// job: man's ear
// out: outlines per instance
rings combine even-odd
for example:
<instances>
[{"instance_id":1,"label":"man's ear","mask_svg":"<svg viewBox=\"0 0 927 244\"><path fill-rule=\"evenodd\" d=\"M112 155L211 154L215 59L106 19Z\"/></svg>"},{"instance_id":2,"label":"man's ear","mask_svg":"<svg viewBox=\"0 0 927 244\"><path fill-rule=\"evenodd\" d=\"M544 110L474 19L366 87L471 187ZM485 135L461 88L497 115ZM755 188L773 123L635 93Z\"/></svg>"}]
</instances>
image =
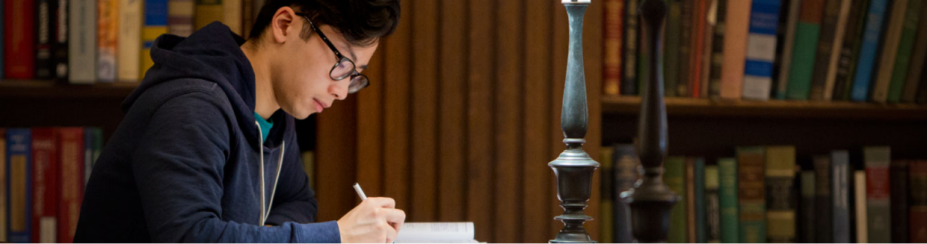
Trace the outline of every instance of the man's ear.
<instances>
[{"instance_id":1,"label":"man's ear","mask_svg":"<svg viewBox=\"0 0 927 244\"><path fill-rule=\"evenodd\" d=\"M272 32L272 36L273 40L277 43L284 43L288 35L297 34L299 33L293 31L298 31L295 25L296 21L300 17L296 15L295 11L290 7L282 7L277 10L272 19L271 24Z\"/></svg>"}]
</instances>

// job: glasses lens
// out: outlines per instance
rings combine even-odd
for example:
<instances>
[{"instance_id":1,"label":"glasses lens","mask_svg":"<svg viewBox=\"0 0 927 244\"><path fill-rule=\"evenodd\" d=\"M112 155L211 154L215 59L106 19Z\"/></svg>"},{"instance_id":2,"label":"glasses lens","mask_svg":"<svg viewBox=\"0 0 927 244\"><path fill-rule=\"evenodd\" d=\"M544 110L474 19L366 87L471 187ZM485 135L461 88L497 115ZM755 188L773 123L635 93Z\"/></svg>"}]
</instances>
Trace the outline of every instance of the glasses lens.
<instances>
[{"instance_id":1,"label":"glasses lens","mask_svg":"<svg viewBox=\"0 0 927 244\"><path fill-rule=\"evenodd\" d=\"M368 86L369 85L369 81L365 75L359 74L356 76L352 77L351 82L349 86L349 93L355 93L360 90Z\"/></svg>"},{"instance_id":2,"label":"glasses lens","mask_svg":"<svg viewBox=\"0 0 927 244\"><path fill-rule=\"evenodd\" d=\"M347 78L354 73L355 69L354 64L349 60L345 58L340 61L332 70L330 74L333 79L337 80L341 80Z\"/></svg>"}]
</instances>

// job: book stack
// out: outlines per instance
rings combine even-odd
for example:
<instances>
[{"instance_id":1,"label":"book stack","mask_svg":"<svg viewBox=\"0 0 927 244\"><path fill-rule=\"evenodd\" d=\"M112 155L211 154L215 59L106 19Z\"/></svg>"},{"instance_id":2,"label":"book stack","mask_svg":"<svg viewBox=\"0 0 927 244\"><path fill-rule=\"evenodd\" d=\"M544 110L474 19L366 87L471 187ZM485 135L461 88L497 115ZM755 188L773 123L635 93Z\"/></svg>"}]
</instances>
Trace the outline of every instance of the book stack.
<instances>
[{"instance_id":1,"label":"book stack","mask_svg":"<svg viewBox=\"0 0 927 244\"><path fill-rule=\"evenodd\" d=\"M185 0L82 0L78 1L58 0L0 0L0 58L0 79L50 79L65 80L73 84L83 84L121 82L138 82L153 64L150 57L150 48L157 36L168 33L181 36L188 36L195 30L215 21L220 21L237 34L242 35L244 30L243 26L250 26L255 8L262 7L250 1L232 0L205 0L201 1Z\"/></svg>"},{"instance_id":2,"label":"book stack","mask_svg":"<svg viewBox=\"0 0 927 244\"><path fill-rule=\"evenodd\" d=\"M101 129L93 127L42 127L38 128L0 128L0 179L0 218L0 241L21 243L36 242L66 243L73 242L79 216L83 193L83 186L89 178L93 164L100 153L102 142Z\"/></svg>"},{"instance_id":3,"label":"book stack","mask_svg":"<svg viewBox=\"0 0 927 244\"><path fill-rule=\"evenodd\" d=\"M664 31L663 70L665 97L676 97L764 100L768 99L892 103L927 103L927 47L927 36L927 3L919 0L676 0L668 0L668 9ZM639 51L640 35L640 22L636 12L641 0L605 0L603 81L606 95L636 96L640 94L644 63Z\"/></svg>"},{"instance_id":4,"label":"book stack","mask_svg":"<svg viewBox=\"0 0 927 244\"><path fill-rule=\"evenodd\" d=\"M927 160L900 160L891 158L891 148L884 146L863 147L857 150L836 150L803 158L797 157L794 145L736 147L734 156L710 160L703 157L669 156L664 163L664 183L681 198L671 210L668 241L679 243L705 243L714 242L735 243L796 242L851 243L927 242ZM630 187L625 183L637 181L637 174L624 173L623 168L635 168L636 156L632 145L617 145L603 150L602 207L601 216L603 228L601 242L628 242L633 239L628 231L630 227L626 207L614 193L626 190ZM796 163L799 158L804 164Z\"/></svg>"}]
</instances>

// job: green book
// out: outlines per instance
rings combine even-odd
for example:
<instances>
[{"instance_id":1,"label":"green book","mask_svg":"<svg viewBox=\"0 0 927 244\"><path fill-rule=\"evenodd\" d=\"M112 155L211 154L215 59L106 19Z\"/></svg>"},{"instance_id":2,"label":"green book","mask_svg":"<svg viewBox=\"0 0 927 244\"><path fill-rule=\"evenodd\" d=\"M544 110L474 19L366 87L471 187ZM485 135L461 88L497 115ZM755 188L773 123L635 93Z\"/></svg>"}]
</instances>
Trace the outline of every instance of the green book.
<instances>
[{"instance_id":1,"label":"green book","mask_svg":"<svg viewBox=\"0 0 927 244\"><path fill-rule=\"evenodd\" d=\"M738 163L739 188L740 222L740 242L745 243L762 243L766 242L766 215L764 171L765 171L765 148L761 147L740 147L737 149Z\"/></svg>"},{"instance_id":2,"label":"green book","mask_svg":"<svg viewBox=\"0 0 927 244\"><path fill-rule=\"evenodd\" d=\"M706 237L704 242L709 243L716 243L720 242L720 208L718 196L719 184L718 165L705 166L705 204L704 210L706 218L704 222L702 222L706 227L705 233Z\"/></svg>"},{"instance_id":3,"label":"green book","mask_svg":"<svg viewBox=\"0 0 927 244\"><path fill-rule=\"evenodd\" d=\"M796 206L794 182L796 173L795 150L795 146L771 146L766 148L766 168L767 210L766 214L767 220L767 237L769 242L774 243L793 243L798 241L796 237Z\"/></svg>"},{"instance_id":4,"label":"green book","mask_svg":"<svg viewBox=\"0 0 927 244\"><path fill-rule=\"evenodd\" d=\"M718 161L719 188L720 228L720 241L724 243L739 243L739 222L738 189L737 160L733 158L720 158Z\"/></svg>"},{"instance_id":5,"label":"green book","mask_svg":"<svg viewBox=\"0 0 927 244\"><path fill-rule=\"evenodd\" d=\"M697 243L704 243L707 241L706 228L707 223L706 220L706 216L705 205L706 207L705 192L706 177L705 168L705 158L696 158L694 162L694 182L695 210L695 234Z\"/></svg>"},{"instance_id":6,"label":"green book","mask_svg":"<svg viewBox=\"0 0 927 244\"><path fill-rule=\"evenodd\" d=\"M786 95L786 99L799 100L807 100L809 97L814 70L819 38L820 37L823 8L823 0L803 0L799 21L796 25L796 34L790 70L788 80Z\"/></svg>"},{"instance_id":7,"label":"green book","mask_svg":"<svg viewBox=\"0 0 927 244\"><path fill-rule=\"evenodd\" d=\"M895 65L893 68L893 72L889 87L889 92L887 101L893 103L899 103L904 86L906 80L915 41L918 29L919 15L921 10L922 0L908 0L908 4L906 10L902 35L899 43Z\"/></svg>"},{"instance_id":8,"label":"green book","mask_svg":"<svg viewBox=\"0 0 927 244\"><path fill-rule=\"evenodd\" d=\"M666 97L677 97L677 84L679 80L679 56L681 41L681 31L682 0L672 0L668 1L669 7L669 11L666 19L664 37L665 45L663 55L664 68L663 66L664 82L664 92Z\"/></svg>"},{"instance_id":9,"label":"green book","mask_svg":"<svg viewBox=\"0 0 927 244\"><path fill-rule=\"evenodd\" d=\"M665 166L664 181L669 188L679 196L678 200L670 212L670 223L667 242L674 243L688 243L686 230L687 226L686 220L685 177L685 157L668 157L665 161Z\"/></svg>"}]
</instances>

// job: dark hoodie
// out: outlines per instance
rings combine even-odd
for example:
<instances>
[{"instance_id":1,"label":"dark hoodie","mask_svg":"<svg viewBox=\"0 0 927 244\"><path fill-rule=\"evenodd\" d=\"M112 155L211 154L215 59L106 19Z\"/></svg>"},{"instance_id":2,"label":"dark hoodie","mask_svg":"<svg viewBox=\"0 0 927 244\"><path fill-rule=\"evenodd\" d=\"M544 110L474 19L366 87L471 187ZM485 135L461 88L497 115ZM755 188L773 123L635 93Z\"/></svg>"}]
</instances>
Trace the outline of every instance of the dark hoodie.
<instances>
[{"instance_id":1,"label":"dark hoodie","mask_svg":"<svg viewBox=\"0 0 927 244\"><path fill-rule=\"evenodd\" d=\"M94 167L87 186L75 238L76 242L341 242L337 222L315 223L317 203L301 163L294 127L294 119L281 110L272 115L274 125L267 141L263 142L254 116L255 100L255 76L248 59L240 49L243 39L234 34L225 25L215 22L185 38L172 35L161 35L150 50L155 65L148 70L142 83L124 102L125 117L105 147ZM261 209L269 209L265 220Z\"/></svg>"}]
</instances>

